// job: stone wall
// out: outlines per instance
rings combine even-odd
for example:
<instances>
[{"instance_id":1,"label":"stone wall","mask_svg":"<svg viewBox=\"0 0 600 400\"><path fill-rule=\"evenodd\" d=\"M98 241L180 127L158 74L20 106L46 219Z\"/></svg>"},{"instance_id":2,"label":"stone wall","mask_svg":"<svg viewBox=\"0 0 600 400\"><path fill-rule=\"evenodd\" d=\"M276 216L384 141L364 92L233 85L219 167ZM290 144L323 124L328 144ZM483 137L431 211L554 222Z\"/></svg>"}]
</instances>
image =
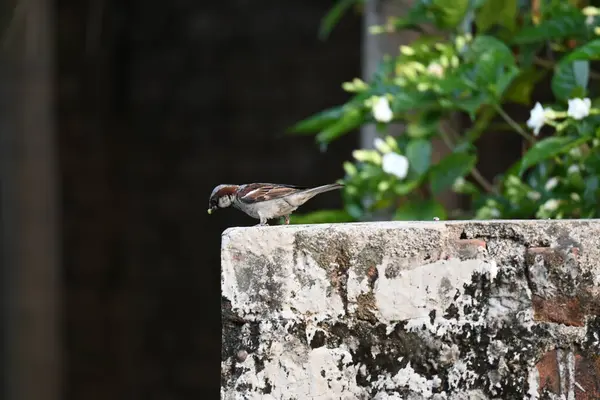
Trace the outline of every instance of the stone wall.
<instances>
[{"instance_id":1,"label":"stone wall","mask_svg":"<svg viewBox=\"0 0 600 400\"><path fill-rule=\"evenodd\" d=\"M600 398L600 221L508 221L504 222L441 222L403 223L397 222L229 229L222 234L222 311L223 315L221 381L222 399L596 399Z\"/></svg>"}]
</instances>

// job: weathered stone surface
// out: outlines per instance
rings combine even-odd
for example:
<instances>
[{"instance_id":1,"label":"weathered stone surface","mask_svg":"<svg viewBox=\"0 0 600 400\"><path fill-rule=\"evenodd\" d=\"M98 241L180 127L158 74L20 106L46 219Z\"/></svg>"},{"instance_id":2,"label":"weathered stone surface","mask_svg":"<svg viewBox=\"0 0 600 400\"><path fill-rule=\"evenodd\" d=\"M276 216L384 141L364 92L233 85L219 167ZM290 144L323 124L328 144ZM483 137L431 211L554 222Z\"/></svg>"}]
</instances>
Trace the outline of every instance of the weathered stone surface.
<instances>
[{"instance_id":1,"label":"weathered stone surface","mask_svg":"<svg viewBox=\"0 0 600 400\"><path fill-rule=\"evenodd\" d=\"M326 225L231 228L222 234L222 255L223 336L221 398L226 399L543 399L599 399L600 391L600 221L576 221L431 222L413 223L393 222Z\"/></svg>"}]
</instances>

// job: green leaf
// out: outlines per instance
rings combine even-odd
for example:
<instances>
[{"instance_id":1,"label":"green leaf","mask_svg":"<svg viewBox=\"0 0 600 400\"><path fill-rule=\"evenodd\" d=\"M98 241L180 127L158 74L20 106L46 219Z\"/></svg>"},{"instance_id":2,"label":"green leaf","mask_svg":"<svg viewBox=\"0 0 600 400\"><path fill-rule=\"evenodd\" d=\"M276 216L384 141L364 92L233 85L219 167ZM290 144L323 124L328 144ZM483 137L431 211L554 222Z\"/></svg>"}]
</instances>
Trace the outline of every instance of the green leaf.
<instances>
[{"instance_id":1,"label":"green leaf","mask_svg":"<svg viewBox=\"0 0 600 400\"><path fill-rule=\"evenodd\" d=\"M431 9L439 26L445 28L453 28L462 22L469 8L470 0L431 0Z\"/></svg>"},{"instance_id":2,"label":"green leaf","mask_svg":"<svg viewBox=\"0 0 600 400\"><path fill-rule=\"evenodd\" d=\"M394 113L399 113L411 111L416 110L414 109L424 108L432 104L432 98L430 94L426 93L408 93L403 91L395 94L392 102L390 106Z\"/></svg>"},{"instance_id":3,"label":"green leaf","mask_svg":"<svg viewBox=\"0 0 600 400\"><path fill-rule=\"evenodd\" d=\"M463 153L452 153L443 159L430 170L430 183L431 191L436 195L452 185L457 178L463 177L471 171L475 165L477 158L477 156L473 154Z\"/></svg>"},{"instance_id":4,"label":"green leaf","mask_svg":"<svg viewBox=\"0 0 600 400\"><path fill-rule=\"evenodd\" d=\"M600 39L595 39L585 44L574 50L560 61L562 63L567 63L572 61L581 60L600 60Z\"/></svg>"},{"instance_id":5,"label":"green leaf","mask_svg":"<svg viewBox=\"0 0 600 400\"><path fill-rule=\"evenodd\" d=\"M542 22L536 26L528 26L523 28L513 39L513 43L522 44L535 43L550 40L562 39L568 37L584 35L586 31L585 18L581 12L562 15Z\"/></svg>"},{"instance_id":6,"label":"green leaf","mask_svg":"<svg viewBox=\"0 0 600 400\"><path fill-rule=\"evenodd\" d=\"M572 148L590 139L586 137L575 139L568 137L564 137L552 136L535 143L522 158L520 168L519 175L522 175L528 168L548 159L567 152Z\"/></svg>"},{"instance_id":7,"label":"green leaf","mask_svg":"<svg viewBox=\"0 0 600 400\"><path fill-rule=\"evenodd\" d=\"M578 61L573 61L573 69L576 83L585 89L587 87L589 80L589 74L590 66L589 61Z\"/></svg>"},{"instance_id":8,"label":"green leaf","mask_svg":"<svg viewBox=\"0 0 600 400\"><path fill-rule=\"evenodd\" d=\"M494 58L500 60L512 61L514 65L514 59L510 48L500 40L492 36L484 35L480 35L475 38L471 44L468 56L470 60L476 62L481 61L480 57L488 53L494 53Z\"/></svg>"},{"instance_id":9,"label":"green leaf","mask_svg":"<svg viewBox=\"0 0 600 400\"><path fill-rule=\"evenodd\" d=\"M364 2L364 0L339 0L328 12L324 17L321 22L319 32L319 39L326 39L329 35L335 26L347 11L349 9L355 4Z\"/></svg>"},{"instance_id":10,"label":"green leaf","mask_svg":"<svg viewBox=\"0 0 600 400\"><path fill-rule=\"evenodd\" d=\"M477 112L482 106L486 104L490 104L493 100L489 96L484 93L479 92L471 95L467 97L453 100L452 106L457 107L458 109L466 112L472 120L475 118Z\"/></svg>"},{"instance_id":11,"label":"green leaf","mask_svg":"<svg viewBox=\"0 0 600 400\"><path fill-rule=\"evenodd\" d=\"M312 134L320 131L339 119L344 115L345 105L333 107L317 113L297 123L287 130L289 133L302 134Z\"/></svg>"},{"instance_id":12,"label":"green leaf","mask_svg":"<svg viewBox=\"0 0 600 400\"><path fill-rule=\"evenodd\" d=\"M558 64L553 76L551 83L551 87L555 97L560 100L566 101L568 99L574 97L584 97L589 79L589 61L574 61L574 62L562 64L563 63Z\"/></svg>"},{"instance_id":13,"label":"green leaf","mask_svg":"<svg viewBox=\"0 0 600 400\"><path fill-rule=\"evenodd\" d=\"M442 204L432 199L427 200L411 201L401 205L396 211L393 220L399 220L412 221L419 220L428 220L430 221L437 217L443 220L447 218L446 210Z\"/></svg>"},{"instance_id":14,"label":"green leaf","mask_svg":"<svg viewBox=\"0 0 600 400\"><path fill-rule=\"evenodd\" d=\"M517 0L505 0L501 1L495 0L486 0L477 13L475 20L478 30L483 33L495 25L499 25L506 28L510 31L513 31L516 25L516 18L518 9L517 4Z\"/></svg>"},{"instance_id":15,"label":"green leaf","mask_svg":"<svg viewBox=\"0 0 600 400\"><path fill-rule=\"evenodd\" d=\"M470 145L474 147L473 143L481 137L487 129L489 125L496 115L498 111L493 107L484 107L478 116L477 120L474 123L471 128L464 133L465 142L469 147L466 147L466 151L470 151L469 150ZM459 146L455 147L455 152L459 152L458 151Z\"/></svg>"},{"instance_id":16,"label":"green leaf","mask_svg":"<svg viewBox=\"0 0 600 400\"><path fill-rule=\"evenodd\" d=\"M430 165L431 160L432 148L430 140L420 139L416 139L410 141L406 148L406 156L408 159L411 170L416 172L419 175L421 175L427 171Z\"/></svg>"},{"instance_id":17,"label":"green leaf","mask_svg":"<svg viewBox=\"0 0 600 400\"><path fill-rule=\"evenodd\" d=\"M466 56L467 61L472 64L472 70L470 79L479 87L484 88L498 100L504 91L519 73L514 57L509 47L501 41L493 37L483 35L477 37L473 42Z\"/></svg>"},{"instance_id":18,"label":"green leaf","mask_svg":"<svg viewBox=\"0 0 600 400\"><path fill-rule=\"evenodd\" d=\"M496 84L492 86L492 93L498 98L502 97L507 88L511 85L514 79L519 75L520 71L516 66L509 66L507 70L497 78Z\"/></svg>"},{"instance_id":19,"label":"green leaf","mask_svg":"<svg viewBox=\"0 0 600 400\"><path fill-rule=\"evenodd\" d=\"M409 11L404 15L400 17L396 17L392 18L389 22L394 28L396 31L404 29L412 29L410 28L418 29L420 24L431 22L431 19L428 13L428 9L426 5L423 1L415 1Z\"/></svg>"},{"instance_id":20,"label":"green leaf","mask_svg":"<svg viewBox=\"0 0 600 400\"><path fill-rule=\"evenodd\" d=\"M309 213L303 214L292 214L290 218L290 224L306 224L329 223L333 223L352 222L356 220L346 211L344 210L320 210Z\"/></svg>"},{"instance_id":21,"label":"green leaf","mask_svg":"<svg viewBox=\"0 0 600 400\"><path fill-rule=\"evenodd\" d=\"M507 101L529 106L531 103L531 95L535 86L545 75L547 71L532 68L520 73L512 82L510 86L505 93L505 100Z\"/></svg>"},{"instance_id":22,"label":"green leaf","mask_svg":"<svg viewBox=\"0 0 600 400\"><path fill-rule=\"evenodd\" d=\"M361 125L364 119L363 114L359 109L351 109L345 113L341 119L331 125L328 126L319 133L316 137L317 142L323 144L327 144L346 133L350 132Z\"/></svg>"},{"instance_id":23,"label":"green leaf","mask_svg":"<svg viewBox=\"0 0 600 400\"><path fill-rule=\"evenodd\" d=\"M597 175L592 175L585 179L586 183L583 198L585 202L593 204L597 208L598 193L600 186L600 181Z\"/></svg>"},{"instance_id":24,"label":"green leaf","mask_svg":"<svg viewBox=\"0 0 600 400\"><path fill-rule=\"evenodd\" d=\"M349 215L355 220L360 220L363 215L363 209L358 204L346 201L345 209L348 214Z\"/></svg>"},{"instance_id":25,"label":"green leaf","mask_svg":"<svg viewBox=\"0 0 600 400\"><path fill-rule=\"evenodd\" d=\"M406 195L411 192L421 184L421 180L417 179L415 180L398 182L393 185L392 188L395 194L399 196L403 196Z\"/></svg>"}]
</instances>

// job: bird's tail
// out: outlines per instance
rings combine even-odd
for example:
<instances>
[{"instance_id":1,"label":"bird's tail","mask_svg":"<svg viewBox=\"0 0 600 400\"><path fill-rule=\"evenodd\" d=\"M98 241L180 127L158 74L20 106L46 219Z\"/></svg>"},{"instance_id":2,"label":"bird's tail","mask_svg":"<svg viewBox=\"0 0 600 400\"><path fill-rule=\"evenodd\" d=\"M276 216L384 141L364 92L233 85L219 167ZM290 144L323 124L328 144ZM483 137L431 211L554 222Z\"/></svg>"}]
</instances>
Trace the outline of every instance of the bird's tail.
<instances>
[{"instance_id":1,"label":"bird's tail","mask_svg":"<svg viewBox=\"0 0 600 400\"><path fill-rule=\"evenodd\" d=\"M312 197L319 194L330 191L340 189L344 187L344 185L339 183L332 183L334 184L329 184L305 190L303 193Z\"/></svg>"},{"instance_id":2,"label":"bird's tail","mask_svg":"<svg viewBox=\"0 0 600 400\"><path fill-rule=\"evenodd\" d=\"M301 205L315 196L322 193L334 190L343 188L345 185L338 183L334 183L321 186L300 191L296 193L286 197L286 201L292 205L297 207Z\"/></svg>"}]
</instances>

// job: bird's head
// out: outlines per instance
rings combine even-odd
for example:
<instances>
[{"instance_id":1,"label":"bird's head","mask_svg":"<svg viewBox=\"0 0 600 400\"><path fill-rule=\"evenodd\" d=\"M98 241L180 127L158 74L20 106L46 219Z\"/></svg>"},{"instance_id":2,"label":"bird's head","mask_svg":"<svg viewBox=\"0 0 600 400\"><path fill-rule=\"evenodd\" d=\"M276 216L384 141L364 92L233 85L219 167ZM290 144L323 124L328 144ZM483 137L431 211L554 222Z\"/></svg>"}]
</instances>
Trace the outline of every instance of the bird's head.
<instances>
[{"instance_id":1,"label":"bird's head","mask_svg":"<svg viewBox=\"0 0 600 400\"><path fill-rule=\"evenodd\" d=\"M226 184L222 184L215 187L212 192L210 196L209 201L208 214L210 214L216 210L220 208L224 208L229 207L232 203L235 197L235 193L239 186L237 185Z\"/></svg>"}]
</instances>

